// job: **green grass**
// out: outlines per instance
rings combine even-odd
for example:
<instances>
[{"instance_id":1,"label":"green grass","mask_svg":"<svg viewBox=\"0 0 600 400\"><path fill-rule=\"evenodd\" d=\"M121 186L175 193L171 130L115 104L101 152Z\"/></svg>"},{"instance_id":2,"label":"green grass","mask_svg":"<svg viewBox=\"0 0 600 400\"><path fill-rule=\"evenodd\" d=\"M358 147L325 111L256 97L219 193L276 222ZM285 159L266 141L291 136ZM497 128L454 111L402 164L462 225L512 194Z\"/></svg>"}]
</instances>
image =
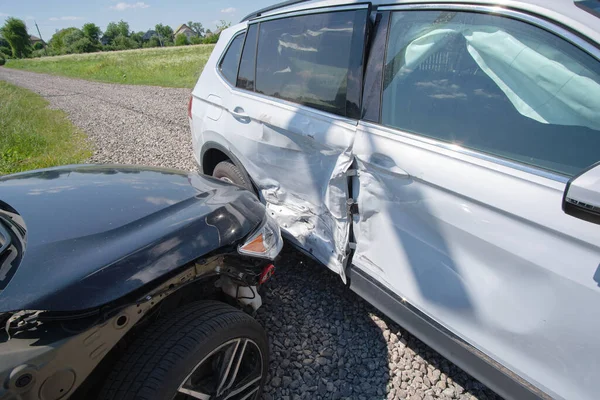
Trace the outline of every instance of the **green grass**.
<instances>
[{"instance_id":1,"label":"green grass","mask_svg":"<svg viewBox=\"0 0 600 400\"><path fill-rule=\"evenodd\" d=\"M6 67L11 68L104 82L141 85L151 85L171 87L193 88L215 45L196 45L188 46L143 49L71 55L7 61Z\"/></svg>"},{"instance_id":2,"label":"green grass","mask_svg":"<svg viewBox=\"0 0 600 400\"><path fill-rule=\"evenodd\" d=\"M48 102L40 96L28 90L0 81L0 174L5 174L40 168L66 164L80 163L91 156L91 147L84 134L73 125L67 118L64 112L48 108Z\"/></svg>"}]
</instances>

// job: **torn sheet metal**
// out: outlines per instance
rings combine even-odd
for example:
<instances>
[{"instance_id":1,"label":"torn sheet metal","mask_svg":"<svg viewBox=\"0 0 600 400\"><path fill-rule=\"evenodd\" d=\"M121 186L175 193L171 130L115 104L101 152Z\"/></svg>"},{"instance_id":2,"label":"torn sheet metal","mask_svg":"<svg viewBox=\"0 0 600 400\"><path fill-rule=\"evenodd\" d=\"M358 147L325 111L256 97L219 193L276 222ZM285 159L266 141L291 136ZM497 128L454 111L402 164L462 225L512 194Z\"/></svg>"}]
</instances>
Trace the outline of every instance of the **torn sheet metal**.
<instances>
[{"instance_id":1,"label":"torn sheet metal","mask_svg":"<svg viewBox=\"0 0 600 400\"><path fill-rule=\"evenodd\" d=\"M266 100L255 96L236 99L249 118L243 122L230 113L224 113L220 122L229 128L227 136L230 151L238 157L258 188L268 210L292 240L345 279L344 266L346 258L349 227L346 202L348 195L348 182L345 173L352 163L351 149L357 122L296 106ZM205 141L211 141L212 132L204 130ZM219 137L218 141L222 143L224 138Z\"/></svg>"}]
</instances>

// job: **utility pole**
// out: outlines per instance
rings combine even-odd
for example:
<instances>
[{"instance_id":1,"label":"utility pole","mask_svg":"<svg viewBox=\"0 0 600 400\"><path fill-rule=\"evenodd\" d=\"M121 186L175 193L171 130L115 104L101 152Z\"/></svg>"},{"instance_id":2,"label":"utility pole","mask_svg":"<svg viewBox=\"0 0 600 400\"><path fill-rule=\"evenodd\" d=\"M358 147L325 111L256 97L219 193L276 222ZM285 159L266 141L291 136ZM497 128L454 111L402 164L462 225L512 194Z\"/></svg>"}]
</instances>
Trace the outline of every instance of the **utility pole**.
<instances>
[{"instance_id":1,"label":"utility pole","mask_svg":"<svg viewBox=\"0 0 600 400\"><path fill-rule=\"evenodd\" d=\"M39 36L42 41L42 42L44 46L46 56L48 55L47 48L45 41L43 39L38 26L36 21L34 20L35 25Z\"/></svg>"}]
</instances>

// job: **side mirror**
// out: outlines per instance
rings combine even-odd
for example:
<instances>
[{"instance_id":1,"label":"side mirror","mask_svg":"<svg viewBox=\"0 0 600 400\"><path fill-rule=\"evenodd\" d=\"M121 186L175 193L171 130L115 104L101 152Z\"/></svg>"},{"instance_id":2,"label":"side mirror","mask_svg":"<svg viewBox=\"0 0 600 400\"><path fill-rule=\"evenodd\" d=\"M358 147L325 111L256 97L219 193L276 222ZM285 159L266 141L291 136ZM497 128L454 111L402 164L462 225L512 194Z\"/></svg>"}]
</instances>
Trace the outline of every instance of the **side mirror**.
<instances>
[{"instance_id":1,"label":"side mirror","mask_svg":"<svg viewBox=\"0 0 600 400\"><path fill-rule=\"evenodd\" d=\"M596 224L600 224L600 162L587 169L577 176L573 177L567 184L563 200L562 208L565 213L574 217Z\"/></svg>"}]
</instances>

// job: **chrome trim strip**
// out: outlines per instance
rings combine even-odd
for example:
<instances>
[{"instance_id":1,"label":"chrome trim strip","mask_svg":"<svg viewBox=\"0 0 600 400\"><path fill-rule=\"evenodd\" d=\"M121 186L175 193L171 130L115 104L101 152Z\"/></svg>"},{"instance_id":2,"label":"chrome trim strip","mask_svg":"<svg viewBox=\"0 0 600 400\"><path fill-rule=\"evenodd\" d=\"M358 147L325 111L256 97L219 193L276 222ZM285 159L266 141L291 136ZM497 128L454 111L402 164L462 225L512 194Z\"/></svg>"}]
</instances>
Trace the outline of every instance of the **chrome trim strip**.
<instances>
[{"instance_id":1,"label":"chrome trim strip","mask_svg":"<svg viewBox=\"0 0 600 400\"><path fill-rule=\"evenodd\" d=\"M443 10L473 12L487 13L510 17L537 26L557 35L578 47L600 61L600 49L578 35L558 25L560 22L553 22L542 17L532 15L525 11L520 11L499 6L464 4L453 4L435 3L433 4L419 4L389 5L377 7L378 11L396 11L419 10Z\"/></svg>"},{"instance_id":2,"label":"chrome trim strip","mask_svg":"<svg viewBox=\"0 0 600 400\"><path fill-rule=\"evenodd\" d=\"M316 8L310 8L302 10L289 12L281 12L277 14L270 14L264 17L259 17L255 19L251 19L248 23L250 24L272 20L276 19L280 19L297 16L315 14L333 12L347 11L354 10L362 9L366 9L370 6L367 4L355 4L357 5L335 6Z\"/></svg>"},{"instance_id":3,"label":"chrome trim strip","mask_svg":"<svg viewBox=\"0 0 600 400\"><path fill-rule=\"evenodd\" d=\"M367 121L361 120L360 123L368 128L382 130L393 135L404 137L404 138L417 141L461 154L469 156L528 173L565 184L569 181L570 178L553 172L541 169L514 161L479 152L475 150L468 149L456 144L452 144L416 134L407 132L397 129L388 127Z\"/></svg>"}]
</instances>

